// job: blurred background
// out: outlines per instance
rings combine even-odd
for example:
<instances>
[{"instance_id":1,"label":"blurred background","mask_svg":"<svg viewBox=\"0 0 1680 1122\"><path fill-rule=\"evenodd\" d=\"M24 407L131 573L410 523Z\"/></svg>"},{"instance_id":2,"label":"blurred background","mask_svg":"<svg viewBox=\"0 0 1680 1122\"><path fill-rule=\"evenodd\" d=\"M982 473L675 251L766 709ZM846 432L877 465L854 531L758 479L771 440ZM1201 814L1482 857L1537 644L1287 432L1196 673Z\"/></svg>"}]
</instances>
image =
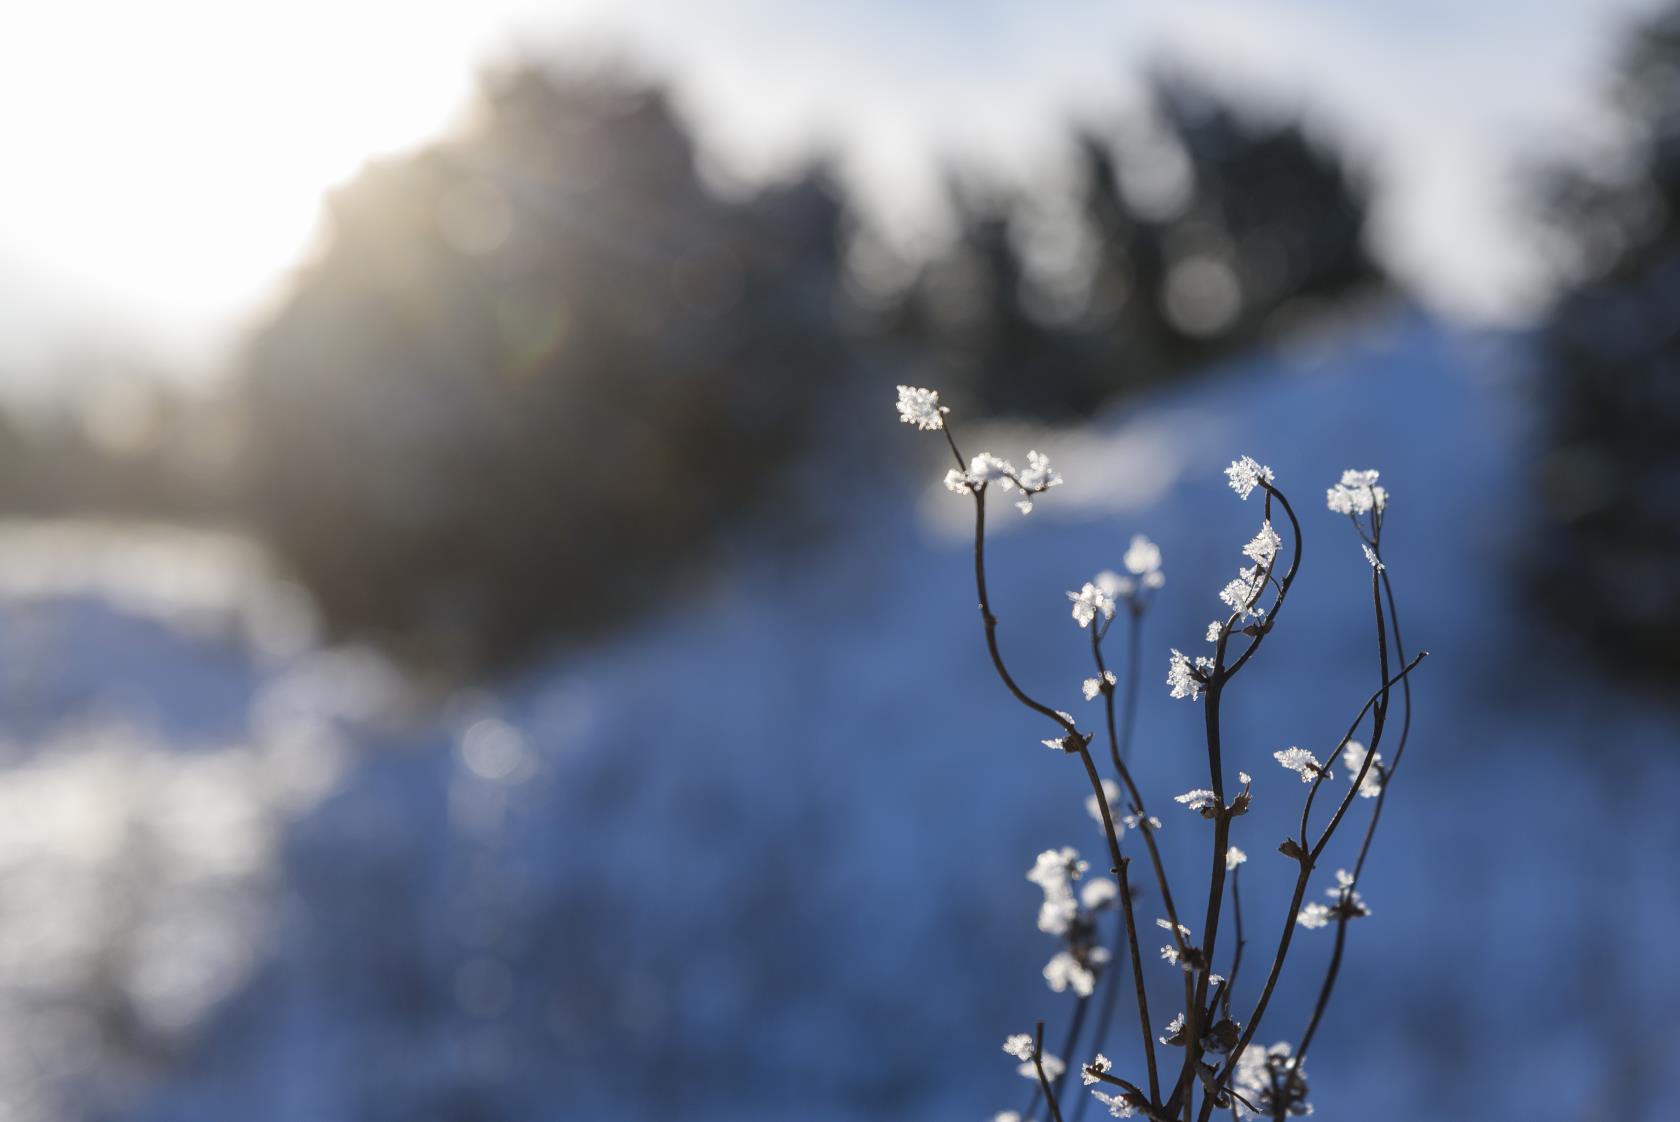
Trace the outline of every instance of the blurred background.
<instances>
[{"instance_id":1,"label":"blurred background","mask_svg":"<svg viewBox=\"0 0 1680 1122\"><path fill-rule=\"evenodd\" d=\"M1197 783L1199 712L1166 697L1167 648L1193 649L1254 525L1220 474L1238 453L1270 463L1304 517L1307 557L1288 619L1226 702L1235 764L1256 773L1256 813L1238 822L1250 932L1275 932L1294 866L1273 852L1301 788L1267 759L1280 746L1332 747L1376 675L1357 540L1316 498L1344 468L1379 467L1393 496L1386 546L1409 644L1425 648L1412 744L1361 887L1376 917L1352 928L1341 987L1307 1069L1325 1118L1673 1119L1676 881L1680 592L1680 7L1643 0L903 4L648 0L123 5L91 1L16 6L0 42L0 1120L491 1122L558 1119L981 1119L1028 1102L999 1041L1042 1017L1058 1037L1073 1000L1044 988L1032 856L1063 843L1099 851L1082 776L990 676L968 581L968 505L941 491L942 443L895 422L895 383L938 387L971 450L1047 450L1069 480L1025 520L1000 509L992 567L1004 644L1028 688L1075 711L1089 653L1064 598L1146 532L1163 546L1168 585L1144 622L1137 766L1179 878L1202 875L1207 826L1164 800ZM1331 940L1305 931L1260 1040L1298 1037ZM1135 1055L1134 1015L1122 1012L1103 1050ZM1173 971L1160 964L1155 1007L1171 1016Z\"/></svg>"}]
</instances>

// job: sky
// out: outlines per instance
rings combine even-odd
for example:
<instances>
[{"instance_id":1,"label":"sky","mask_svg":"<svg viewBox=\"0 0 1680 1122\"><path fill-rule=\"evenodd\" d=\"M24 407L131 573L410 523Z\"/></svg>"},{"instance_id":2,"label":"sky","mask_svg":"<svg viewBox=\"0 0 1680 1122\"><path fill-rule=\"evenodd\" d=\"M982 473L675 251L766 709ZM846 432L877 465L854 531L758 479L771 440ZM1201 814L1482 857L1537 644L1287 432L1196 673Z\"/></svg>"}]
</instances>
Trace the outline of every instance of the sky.
<instances>
[{"instance_id":1,"label":"sky","mask_svg":"<svg viewBox=\"0 0 1680 1122\"><path fill-rule=\"evenodd\" d=\"M1619 30L1654 0L1106 0L849 0L471 0L164 0L143 6L107 0L41 0L8 14L0 55L0 389L52 388L70 366L137 354L192 376L218 367L311 248L322 192L353 177L366 160L416 147L462 119L480 65L519 54L625 58L669 82L712 167L747 183L830 153L879 225L908 240L936 236L941 170L954 161L1035 187L1060 175L1067 120L1111 121L1136 101L1145 67L1171 59L1265 111L1300 112L1364 163L1375 187L1374 249L1430 305L1467 322L1514 323L1532 315L1542 293L1532 235L1518 218L1523 168L1604 141L1603 76Z\"/></svg>"}]
</instances>

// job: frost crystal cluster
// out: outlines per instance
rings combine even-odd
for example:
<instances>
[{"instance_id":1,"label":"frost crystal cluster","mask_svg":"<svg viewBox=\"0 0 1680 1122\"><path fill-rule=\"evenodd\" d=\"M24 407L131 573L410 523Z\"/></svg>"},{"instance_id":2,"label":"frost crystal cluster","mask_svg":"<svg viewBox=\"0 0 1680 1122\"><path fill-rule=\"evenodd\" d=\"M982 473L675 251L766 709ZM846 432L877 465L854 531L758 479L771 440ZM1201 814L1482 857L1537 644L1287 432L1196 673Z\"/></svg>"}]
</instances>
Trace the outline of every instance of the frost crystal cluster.
<instances>
[{"instance_id":1,"label":"frost crystal cluster","mask_svg":"<svg viewBox=\"0 0 1680 1122\"><path fill-rule=\"evenodd\" d=\"M1327 506L1333 512L1353 516L1384 511L1387 503L1387 492L1377 484L1379 473L1374 470L1349 470L1342 473L1340 481L1327 490Z\"/></svg>"},{"instance_id":2,"label":"frost crystal cluster","mask_svg":"<svg viewBox=\"0 0 1680 1122\"><path fill-rule=\"evenodd\" d=\"M1363 703L1344 698L1355 719L1341 740L1270 753L1307 791L1269 771L1254 788L1252 730L1222 730L1222 701L1282 619L1302 558L1303 527L1271 468L1244 454L1224 474L1235 495L1261 506L1259 528L1239 538L1243 563L1217 593L1227 612L1204 629L1212 653L1192 656L1172 647L1166 681L1170 698L1198 700L1206 735L1187 748L1148 745L1167 754L1165 768L1198 767L1195 785L1170 799L1203 820L1180 826L1200 853L1188 885L1157 844L1162 825L1132 770L1140 636L1153 596L1165 586L1160 548L1144 534L1133 534L1115 564L1066 594L1088 669L1055 688L1082 695L1092 727L1037 694L1036 667L1010 667L993 610L984 559L985 504L994 485L1024 511L1062 479L1041 452L1028 451L1025 470L987 451L964 460L948 411L933 390L899 386L898 417L920 431L938 431L953 457L944 485L975 502L975 589L987 653L1005 692L1046 724L1043 743L1076 760L1086 815L1100 827L1104 850L1099 864L1066 845L1040 851L1025 878L1040 889L1036 924L1057 945L1040 971L1048 990L1075 1004L1065 1036L1082 1084L1113 1117L1278 1119L1313 1113L1303 1066L1338 979L1347 922L1371 915L1356 885L1407 742L1413 670L1425 656L1404 650L1381 535L1389 497L1374 470L1346 470L1326 492L1329 511L1349 517L1368 565L1370 598L1360 612L1378 611L1376 691ZM1262 860L1293 862L1296 878L1276 936L1244 929L1242 880L1251 858L1235 839L1256 799L1286 800L1289 836L1245 838ZM1312 1017L1292 1043L1256 1043L1296 931L1336 927L1335 955L1306 998ZM1003 1047L1036 1086L1029 1110L998 1112L993 1122L1062 1116L1064 1096L1080 1091L1062 1058L1043 1052L1044 1022L1032 1034L1011 1034ZM1323 899L1298 904L1332 842L1355 849ZM1140 901L1167 914L1154 922L1169 938L1154 956L1139 951L1150 927L1138 921ZM1156 1031L1149 1000L1182 987L1183 1004L1163 1032ZM1118 623L1126 637L1125 658L1112 663L1104 642ZM1113 1059L1114 1033L1126 1022L1136 1053ZM1388 731L1391 708L1403 713L1397 738ZM1181 919L1206 917L1200 937ZM1337 832L1364 812L1367 824ZM1269 962L1258 949L1277 946Z\"/></svg>"},{"instance_id":3,"label":"frost crystal cluster","mask_svg":"<svg viewBox=\"0 0 1680 1122\"><path fill-rule=\"evenodd\" d=\"M943 429L943 414L949 410L940 407L938 392L899 384L897 408L902 422L914 425L922 431Z\"/></svg>"}]
</instances>

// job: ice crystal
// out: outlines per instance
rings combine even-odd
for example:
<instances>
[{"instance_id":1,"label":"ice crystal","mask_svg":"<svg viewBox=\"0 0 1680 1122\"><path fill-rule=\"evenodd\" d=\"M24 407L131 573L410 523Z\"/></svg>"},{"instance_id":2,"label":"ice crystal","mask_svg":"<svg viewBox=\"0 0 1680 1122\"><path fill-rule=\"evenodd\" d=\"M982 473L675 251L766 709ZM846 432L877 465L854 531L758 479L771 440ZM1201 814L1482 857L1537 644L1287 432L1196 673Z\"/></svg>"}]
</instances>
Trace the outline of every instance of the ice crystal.
<instances>
[{"instance_id":1,"label":"ice crystal","mask_svg":"<svg viewBox=\"0 0 1680 1122\"><path fill-rule=\"evenodd\" d=\"M1111 619L1115 613L1116 607L1114 598L1095 583L1086 582L1078 593L1068 591L1067 595L1072 604L1072 618L1083 628L1089 626L1100 612L1104 619Z\"/></svg>"},{"instance_id":2,"label":"ice crystal","mask_svg":"<svg viewBox=\"0 0 1680 1122\"><path fill-rule=\"evenodd\" d=\"M1164 586L1164 575L1161 568L1162 562L1160 548L1148 538L1142 534L1134 536L1121 561L1128 572L1139 579L1143 587L1154 589Z\"/></svg>"},{"instance_id":3,"label":"ice crystal","mask_svg":"<svg viewBox=\"0 0 1680 1122\"><path fill-rule=\"evenodd\" d=\"M1058 993L1071 989L1080 998L1090 997L1094 989L1096 974L1073 954L1065 950L1056 954L1043 968L1043 975L1051 990Z\"/></svg>"},{"instance_id":4,"label":"ice crystal","mask_svg":"<svg viewBox=\"0 0 1680 1122\"><path fill-rule=\"evenodd\" d=\"M1298 914L1297 921L1303 928L1312 929L1322 928L1327 925L1332 914L1330 908L1318 902L1308 902Z\"/></svg>"},{"instance_id":5,"label":"ice crystal","mask_svg":"<svg viewBox=\"0 0 1680 1122\"><path fill-rule=\"evenodd\" d=\"M1248 860L1245 852L1236 846L1232 845L1228 849L1226 857L1226 870L1233 870Z\"/></svg>"},{"instance_id":6,"label":"ice crystal","mask_svg":"<svg viewBox=\"0 0 1680 1122\"><path fill-rule=\"evenodd\" d=\"M1263 522L1259 532L1243 549L1243 553L1259 565L1270 568L1281 546L1281 539L1268 520Z\"/></svg>"},{"instance_id":7,"label":"ice crystal","mask_svg":"<svg viewBox=\"0 0 1680 1122\"><path fill-rule=\"evenodd\" d=\"M1088 863L1080 858L1077 850L1071 847L1043 851L1037 856L1034 867L1026 874L1028 880L1038 885L1048 894L1071 892L1071 882L1079 877L1088 867Z\"/></svg>"},{"instance_id":8,"label":"ice crystal","mask_svg":"<svg viewBox=\"0 0 1680 1122\"><path fill-rule=\"evenodd\" d=\"M1118 887L1114 881L1106 878L1096 878L1083 885L1080 891L1080 901L1086 909L1094 911L1105 907L1118 898Z\"/></svg>"},{"instance_id":9,"label":"ice crystal","mask_svg":"<svg viewBox=\"0 0 1680 1122\"><path fill-rule=\"evenodd\" d=\"M1049 458L1044 454L1031 449L1027 455L1028 465L1027 469L1016 474L1015 482L1025 491L1031 493L1038 493L1061 484L1063 480L1061 475L1050 466Z\"/></svg>"},{"instance_id":10,"label":"ice crystal","mask_svg":"<svg viewBox=\"0 0 1680 1122\"><path fill-rule=\"evenodd\" d=\"M1266 572L1257 565L1239 570L1238 579L1229 582L1220 592L1220 598L1239 619L1258 618L1264 615L1265 609L1257 605L1258 596L1266 580Z\"/></svg>"},{"instance_id":11,"label":"ice crystal","mask_svg":"<svg viewBox=\"0 0 1680 1122\"><path fill-rule=\"evenodd\" d=\"M1105 682L1110 688L1118 682L1115 674L1111 671L1104 671L1101 678L1089 678L1084 680L1082 684L1082 693L1086 700L1093 700L1102 692Z\"/></svg>"},{"instance_id":12,"label":"ice crystal","mask_svg":"<svg viewBox=\"0 0 1680 1122\"><path fill-rule=\"evenodd\" d=\"M925 431L942 429L944 425L943 414L949 410L940 406L938 391L902 385L897 387L898 398L897 407L902 423L914 424L919 429Z\"/></svg>"},{"instance_id":13,"label":"ice crystal","mask_svg":"<svg viewBox=\"0 0 1680 1122\"><path fill-rule=\"evenodd\" d=\"M1118 833L1123 827L1121 821L1122 816L1121 789L1116 781L1104 778L1101 783L1104 795L1109 808L1110 817L1115 823ZM1104 820L1096 794L1086 796L1085 805L1088 814L1100 824Z\"/></svg>"},{"instance_id":14,"label":"ice crystal","mask_svg":"<svg viewBox=\"0 0 1680 1122\"><path fill-rule=\"evenodd\" d=\"M1112 1068L1112 1063L1103 1053L1098 1053L1091 1063L1086 1065L1082 1068L1081 1075L1083 1085L1090 1086L1101 1082L1100 1076L1109 1072Z\"/></svg>"},{"instance_id":15,"label":"ice crystal","mask_svg":"<svg viewBox=\"0 0 1680 1122\"><path fill-rule=\"evenodd\" d=\"M1380 513L1386 509L1387 495L1385 489L1377 485L1379 472L1372 470L1351 470L1343 471L1340 482L1327 490L1327 506L1333 512L1355 516L1373 511Z\"/></svg>"},{"instance_id":16,"label":"ice crystal","mask_svg":"<svg viewBox=\"0 0 1680 1122\"><path fill-rule=\"evenodd\" d=\"M1218 805L1215 793L1209 789L1194 789L1174 797L1174 800L1192 811L1198 811Z\"/></svg>"},{"instance_id":17,"label":"ice crystal","mask_svg":"<svg viewBox=\"0 0 1680 1122\"><path fill-rule=\"evenodd\" d=\"M1361 547L1367 561L1373 569L1379 572L1385 571L1385 565L1371 547L1367 544L1361 542Z\"/></svg>"},{"instance_id":18,"label":"ice crystal","mask_svg":"<svg viewBox=\"0 0 1680 1122\"><path fill-rule=\"evenodd\" d=\"M968 475L968 481L976 486L999 480L1006 480L1015 475L1015 469L1010 463L988 452L981 452L971 459Z\"/></svg>"},{"instance_id":19,"label":"ice crystal","mask_svg":"<svg viewBox=\"0 0 1680 1122\"><path fill-rule=\"evenodd\" d=\"M1078 907L1070 889L1068 895L1051 897L1047 896L1041 905L1037 923L1038 929L1047 935L1062 935L1067 933L1077 916Z\"/></svg>"},{"instance_id":20,"label":"ice crystal","mask_svg":"<svg viewBox=\"0 0 1680 1122\"><path fill-rule=\"evenodd\" d=\"M1292 747L1272 753L1274 757L1283 768L1299 773L1303 782L1310 782L1323 771L1322 765L1310 751L1297 747Z\"/></svg>"},{"instance_id":21,"label":"ice crystal","mask_svg":"<svg viewBox=\"0 0 1680 1122\"><path fill-rule=\"evenodd\" d=\"M1107 1107L1111 1116L1117 1118L1130 1118L1134 1116L1134 1107L1121 1095L1111 1095L1101 1091L1093 1090L1092 1095Z\"/></svg>"},{"instance_id":22,"label":"ice crystal","mask_svg":"<svg viewBox=\"0 0 1680 1122\"><path fill-rule=\"evenodd\" d=\"M1260 464L1245 454L1239 459L1234 461L1225 472L1229 480L1229 484L1239 497L1246 500L1255 487L1263 483L1270 484L1274 479L1274 474L1270 468Z\"/></svg>"},{"instance_id":23,"label":"ice crystal","mask_svg":"<svg viewBox=\"0 0 1680 1122\"><path fill-rule=\"evenodd\" d=\"M1360 770L1364 765L1367 754L1366 746L1357 741L1350 740L1344 747L1342 755L1342 763L1348 773L1350 781L1358 776ZM1379 752L1372 761L1371 765L1359 787L1360 797L1373 798L1382 794L1382 781L1379 769L1382 762L1382 756Z\"/></svg>"},{"instance_id":24,"label":"ice crystal","mask_svg":"<svg viewBox=\"0 0 1680 1122\"><path fill-rule=\"evenodd\" d=\"M1003 1050L1008 1054L1020 1060L1030 1061L1033 1053L1033 1038L1030 1034L1021 1033L1009 1035L1003 1045Z\"/></svg>"},{"instance_id":25,"label":"ice crystal","mask_svg":"<svg viewBox=\"0 0 1680 1122\"><path fill-rule=\"evenodd\" d=\"M1061 1059L1052 1054L1046 1052L1041 1055L1040 1060L1046 1080L1053 1082L1065 1071L1065 1065ZM1035 1080L1039 1078L1037 1069L1031 1060L1029 1051L1029 1059L1017 1068L1018 1073L1024 1077Z\"/></svg>"},{"instance_id":26,"label":"ice crystal","mask_svg":"<svg viewBox=\"0 0 1680 1122\"><path fill-rule=\"evenodd\" d=\"M1127 829L1136 829L1145 824L1150 828L1157 830L1161 829L1163 824L1159 818L1152 815L1144 816L1137 814L1127 813L1122 820Z\"/></svg>"},{"instance_id":27,"label":"ice crystal","mask_svg":"<svg viewBox=\"0 0 1680 1122\"><path fill-rule=\"evenodd\" d=\"M1214 661L1205 657L1190 658L1175 648L1171 652L1167 682L1171 690L1170 696L1175 699L1188 698L1193 700L1199 697L1202 691L1205 677L1214 670Z\"/></svg>"}]
</instances>

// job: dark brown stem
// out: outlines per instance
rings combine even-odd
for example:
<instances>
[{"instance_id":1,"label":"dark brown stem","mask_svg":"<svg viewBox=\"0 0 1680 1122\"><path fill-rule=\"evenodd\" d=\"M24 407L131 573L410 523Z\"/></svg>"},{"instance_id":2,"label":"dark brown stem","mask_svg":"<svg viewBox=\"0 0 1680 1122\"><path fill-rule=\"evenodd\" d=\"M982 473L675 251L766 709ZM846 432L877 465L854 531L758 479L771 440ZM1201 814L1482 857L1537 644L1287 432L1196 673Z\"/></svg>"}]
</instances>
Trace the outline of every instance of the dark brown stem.
<instances>
[{"instance_id":1,"label":"dark brown stem","mask_svg":"<svg viewBox=\"0 0 1680 1122\"><path fill-rule=\"evenodd\" d=\"M1246 943L1240 894L1240 867L1231 870L1232 913L1234 922L1236 941L1232 965L1223 992L1223 1015L1229 1017L1231 996L1239 975Z\"/></svg>"},{"instance_id":2,"label":"dark brown stem","mask_svg":"<svg viewBox=\"0 0 1680 1122\"><path fill-rule=\"evenodd\" d=\"M1262 483L1266 494L1265 521L1270 522L1271 503L1275 499L1284 510L1291 526L1291 560L1269 614L1237 661L1227 669L1224 662L1233 622L1245 612L1238 610L1220 631L1214 657L1215 666L1204 692L1204 712L1210 784L1218 804L1214 824L1208 903L1201 948L1206 966L1197 976L1193 999L1188 1002L1185 1058L1176 1087L1167 1104L1167 1114L1174 1113L1181 1096L1186 1122L1190 1116L1194 1091L1194 1074L1202 1058L1203 1012L1207 998L1208 976L1215 953L1224 894L1224 884L1231 817L1224 796L1220 715L1224 687L1253 655L1274 625L1297 575L1304 549L1298 519L1284 494L1268 483ZM1246 609L1252 609L1267 585L1265 580L1258 580ZM1256 569L1269 577L1271 565L1256 561Z\"/></svg>"},{"instance_id":3,"label":"dark brown stem","mask_svg":"<svg viewBox=\"0 0 1680 1122\"><path fill-rule=\"evenodd\" d=\"M1274 991L1290 946L1309 878L1318 856L1337 828L1346 810L1346 798L1331 821L1311 853L1303 853L1297 858L1300 868L1291 904L1287 913L1277 952L1260 998L1237 1044L1221 1069L1217 1079L1221 1083L1227 1079L1256 1032ZM1369 751L1373 756L1381 739L1387 709L1381 700L1426 657L1428 652L1420 652L1394 678L1386 680L1364 705L1342 741L1342 746L1350 739L1366 713L1374 710L1372 741ZM1211 1115L1212 1103L1210 1096L1199 1116L1204 1122ZM1351 794L1357 795L1357 779Z\"/></svg>"},{"instance_id":4,"label":"dark brown stem","mask_svg":"<svg viewBox=\"0 0 1680 1122\"><path fill-rule=\"evenodd\" d=\"M1033 1056L1033 1061L1037 1074L1041 1091L1044 1096L1054 1122L1063 1122L1056 1097L1046 1076L1042 1062L1043 1021L1036 1022Z\"/></svg>"},{"instance_id":5,"label":"dark brown stem","mask_svg":"<svg viewBox=\"0 0 1680 1122\"><path fill-rule=\"evenodd\" d=\"M984 551L986 506L985 501L985 485L973 491L976 512L975 555L975 571L976 587L988 651L996 672L1010 692L1021 704L1053 721L1063 729L1065 736L1080 738L1078 728L1061 713L1029 696L1017 683L1005 665L997 638L998 621L991 609L985 571ZM1098 800L1103 801L1099 785Z\"/></svg>"},{"instance_id":6,"label":"dark brown stem","mask_svg":"<svg viewBox=\"0 0 1680 1122\"><path fill-rule=\"evenodd\" d=\"M1307 1050L1310 1046L1327 1007L1336 982L1345 944L1347 926L1349 919L1344 910L1338 915L1337 932L1332 956L1310 1020L1295 1054L1297 1063L1304 1063ZM1345 909L1351 894L1351 889L1344 889L1342 902Z\"/></svg>"},{"instance_id":7,"label":"dark brown stem","mask_svg":"<svg viewBox=\"0 0 1680 1122\"><path fill-rule=\"evenodd\" d=\"M1128 862L1122 860L1115 869L1119 885L1119 899L1130 956L1150 1088L1150 1103L1158 1103L1160 1091L1155 1044L1135 920L1135 908L1129 883ZM1122 741L1117 737L1113 691L1106 683L1106 670L1101 649L1101 636L1093 629L1092 642L1093 658L1103 690L1107 731L1112 761L1133 794L1138 791L1126 764ZM1136 700L1135 680L1136 638L1140 629L1135 608L1131 613L1132 647L1130 657L1134 665L1126 698L1124 724L1129 731L1135 718ZM1143 821L1141 828L1155 868L1169 916L1175 924L1174 936L1178 938L1170 891L1148 824ZM1097 800L1105 805L1108 797L1099 785ZM1139 796L1136 803L1140 815L1147 815ZM1098 1042L1103 1037L1099 1029Z\"/></svg>"},{"instance_id":8,"label":"dark brown stem","mask_svg":"<svg viewBox=\"0 0 1680 1122\"><path fill-rule=\"evenodd\" d=\"M1409 738L1411 722L1411 695L1409 678L1402 678L1402 725L1393 763L1385 770L1377 766L1375 746L1368 751L1365 762L1368 768L1377 768L1382 783L1354 865L1353 880L1357 883L1367 859L1396 768ZM1296 1053L1299 1062L1303 1062L1334 989L1338 976L1350 916L1345 910L1351 902L1352 886L1343 889L1336 942L1315 1009ZM1374 571L1374 580L1380 580L1384 594L1397 657L1404 662L1405 652L1391 584L1385 568ZM1352 783L1356 790L1363 781L1364 768ZM1380 522L1374 537L1380 538Z\"/></svg>"}]
</instances>

